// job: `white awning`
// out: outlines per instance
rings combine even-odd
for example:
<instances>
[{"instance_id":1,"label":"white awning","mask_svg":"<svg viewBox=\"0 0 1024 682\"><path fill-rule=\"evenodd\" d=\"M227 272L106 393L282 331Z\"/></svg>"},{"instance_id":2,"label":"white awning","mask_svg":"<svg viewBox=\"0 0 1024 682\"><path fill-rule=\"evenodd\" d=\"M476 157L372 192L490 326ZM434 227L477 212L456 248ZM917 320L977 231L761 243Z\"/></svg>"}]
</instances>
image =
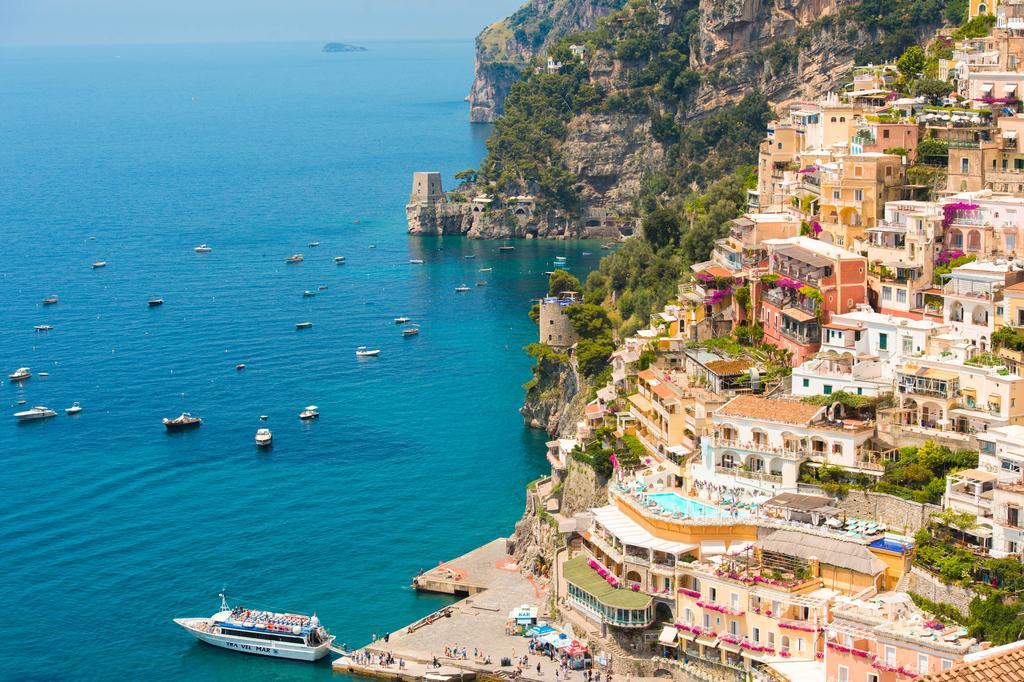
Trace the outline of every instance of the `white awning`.
<instances>
[{"instance_id":1,"label":"white awning","mask_svg":"<svg viewBox=\"0 0 1024 682\"><path fill-rule=\"evenodd\" d=\"M755 543L751 542L739 541L741 542L731 542L728 549L728 554L732 556L737 555L753 547Z\"/></svg>"},{"instance_id":2,"label":"white awning","mask_svg":"<svg viewBox=\"0 0 1024 682\"><path fill-rule=\"evenodd\" d=\"M1008 95L1014 94L1017 89L1017 85L1013 83L1003 85L1003 92Z\"/></svg>"},{"instance_id":3,"label":"white awning","mask_svg":"<svg viewBox=\"0 0 1024 682\"><path fill-rule=\"evenodd\" d=\"M1015 140L1017 137L1017 131L1002 131L1002 138L1009 140Z\"/></svg>"},{"instance_id":4,"label":"white awning","mask_svg":"<svg viewBox=\"0 0 1024 682\"><path fill-rule=\"evenodd\" d=\"M676 555L696 549L698 545L665 540L656 537L627 516L616 507L610 505L593 510L594 520L605 528L623 543L634 546Z\"/></svg>"},{"instance_id":5,"label":"white awning","mask_svg":"<svg viewBox=\"0 0 1024 682\"><path fill-rule=\"evenodd\" d=\"M990 94L994 87L994 83L982 83L980 87L980 91L983 95Z\"/></svg>"},{"instance_id":6,"label":"white awning","mask_svg":"<svg viewBox=\"0 0 1024 682\"><path fill-rule=\"evenodd\" d=\"M726 547L723 541L700 542L701 555L705 556L714 555L722 555L726 553Z\"/></svg>"},{"instance_id":7,"label":"white awning","mask_svg":"<svg viewBox=\"0 0 1024 682\"><path fill-rule=\"evenodd\" d=\"M664 626L658 638L660 643L664 645L672 646L676 646L677 629L673 626Z\"/></svg>"}]
</instances>

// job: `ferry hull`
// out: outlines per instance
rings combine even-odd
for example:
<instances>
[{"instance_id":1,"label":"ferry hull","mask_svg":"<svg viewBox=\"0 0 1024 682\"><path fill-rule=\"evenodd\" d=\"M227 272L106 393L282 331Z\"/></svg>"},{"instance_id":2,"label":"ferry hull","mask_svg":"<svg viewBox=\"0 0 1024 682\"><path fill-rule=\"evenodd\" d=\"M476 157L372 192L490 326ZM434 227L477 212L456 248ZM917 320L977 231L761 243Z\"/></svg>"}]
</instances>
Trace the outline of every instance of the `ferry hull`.
<instances>
[{"instance_id":1,"label":"ferry hull","mask_svg":"<svg viewBox=\"0 0 1024 682\"><path fill-rule=\"evenodd\" d=\"M206 630L212 625L208 619L197 619L181 618L174 621L187 630L198 640L217 647L250 654L312 662L327 656L333 636L315 648L286 642L260 641L249 638L218 634Z\"/></svg>"}]
</instances>

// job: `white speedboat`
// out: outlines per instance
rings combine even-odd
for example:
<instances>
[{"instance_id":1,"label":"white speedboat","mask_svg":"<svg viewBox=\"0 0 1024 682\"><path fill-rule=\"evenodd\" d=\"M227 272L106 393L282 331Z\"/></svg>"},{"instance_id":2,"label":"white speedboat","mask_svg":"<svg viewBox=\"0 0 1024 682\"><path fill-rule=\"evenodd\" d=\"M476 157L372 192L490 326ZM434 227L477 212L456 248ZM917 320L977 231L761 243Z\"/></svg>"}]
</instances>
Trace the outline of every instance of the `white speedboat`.
<instances>
[{"instance_id":1,"label":"white speedboat","mask_svg":"<svg viewBox=\"0 0 1024 682\"><path fill-rule=\"evenodd\" d=\"M416 325L409 327L402 330L403 337L409 337L418 335L420 330Z\"/></svg>"},{"instance_id":2,"label":"white speedboat","mask_svg":"<svg viewBox=\"0 0 1024 682\"><path fill-rule=\"evenodd\" d=\"M370 349L364 346L359 346L355 352L356 356L361 357L369 357L378 356L382 352L378 349Z\"/></svg>"},{"instance_id":3,"label":"white speedboat","mask_svg":"<svg viewBox=\"0 0 1024 682\"><path fill-rule=\"evenodd\" d=\"M515 250L515 246L509 245L503 245L499 247L499 251L506 252L512 251Z\"/></svg>"},{"instance_id":4,"label":"white speedboat","mask_svg":"<svg viewBox=\"0 0 1024 682\"><path fill-rule=\"evenodd\" d=\"M394 318L394 322L397 324L401 324L406 323L410 321L410 319L411 318L402 316L403 317L398 317Z\"/></svg>"},{"instance_id":5,"label":"white speedboat","mask_svg":"<svg viewBox=\"0 0 1024 682\"><path fill-rule=\"evenodd\" d=\"M212 251L212 247L204 243L194 248L195 253L207 253Z\"/></svg>"},{"instance_id":6,"label":"white speedboat","mask_svg":"<svg viewBox=\"0 0 1024 682\"><path fill-rule=\"evenodd\" d=\"M108 264L104 261L99 261L92 263L92 268L95 269L102 268L106 266Z\"/></svg>"},{"instance_id":7,"label":"white speedboat","mask_svg":"<svg viewBox=\"0 0 1024 682\"><path fill-rule=\"evenodd\" d=\"M461 286L457 287L456 286L455 291L461 293L470 291L470 286L469 288L466 284Z\"/></svg>"},{"instance_id":8,"label":"white speedboat","mask_svg":"<svg viewBox=\"0 0 1024 682\"><path fill-rule=\"evenodd\" d=\"M314 297L316 294L316 292L309 290L305 290L303 293L303 297Z\"/></svg>"},{"instance_id":9,"label":"white speedboat","mask_svg":"<svg viewBox=\"0 0 1024 682\"><path fill-rule=\"evenodd\" d=\"M567 260L567 257L563 256L555 256L555 261L563 262Z\"/></svg>"},{"instance_id":10,"label":"white speedboat","mask_svg":"<svg viewBox=\"0 0 1024 682\"><path fill-rule=\"evenodd\" d=\"M295 326L297 330L300 330L312 328L313 324L314 323L306 321L308 322L304 322L296 323Z\"/></svg>"},{"instance_id":11,"label":"white speedboat","mask_svg":"<svg viewBox=\"0 0 1024 682\"><path fill-rule=\"evenodd\" d=\"M293 264L303 262L304 258L302 254L294 254L286 259L286 263Z\"/></svg>"},{"instance_id":12,"label":"white speedboat","mask_svg":"<svg viewBox=\"0 0 1024 682\"><path fill-rule=\"evenodd\" d=\"M259 428L255 435L255 442L258 447L269 447L272 443L272 432L266 428Z\"/></svg>"},{"instance_id":13,"label":"white speedboat","mask_svg":"<svg viewBox=\"0 0 1024 682\"><path fill-rule=\"evenodd\" d=\"M308 405L299 415L300 420L311 420L319 418L320 414L318 411L318 407L314 405Z\"/></svg>"},{"instance_id":14,"label":"white speedboat","mask_svg":"<svg viewBox=\"0 0 1024 682\"><path fill-rule=\"evenodd\" d=\"M147 303L148 307L158 307L164 305L164 300L161 298L148 299Z\"/></svg>"},{"instance_id":15,"label":"white speedboat","mask_svg":"<svg viewBox=\"0 0 1024 682\"><path fill-rule=\"evenodd\" d=\"M33 328L38 332L43 332L52 331L53 327L51 325L47 325L37 325Z\"/></svg>"},{"instance_id":16,"label":"white speedboat","mask_svg":"<svg viewBox=\"0 0 1024 682\"><path fill-rule=\"evenodd\" d=\"M56 416L56 412L53 410L44 406L36 406L24 411L15 413L12 415L20 421L25 421L49 418Z\"/></svg>"},{"instance_id":17,"label":"white speedboat","mask_svg":"<svg viewBox=\"0 0 1024 682\"><path fill-rule=\"evenodd\" d=\"M250 610L240 607L230 608L222 594L221 610L208 618L175 618L174 622L187 630L197 639L211 645L244 653L306 661L316 661L327 655L335 638L322 627L316 615L308 616L297 614Z\"/></svg>"},{"instance_id":18,"label":"white speedboat","mask_svg":"<svg viewBox=\"0 0 1024 682\"><path fill-rule=\"evenodd\" d=\"M42 300L43 305L52 305L57 304L59 300L57 295L51 295L47 297Z\"/></svg>"},{"instance_id":19,"label":"white speedboat","mask_svg":"<svg viewBox=\"0 0 1024 682\"><path fill-rule=\"evenodd\" d=\"M11 382L18 382L23 381L28 379L32 376L30 372L30 368L26 367L22 367L17 369L14 373L10 374L8 377Z\"/></svg>"},{"instance_id":20,"label":"white speedboat","mask_svg":"<svg viewBox=\"0 0 1024 682\"><path fill-rule=\"evenodd\" d=\"M308 243L308 247L315 248L320 246L320 242L318 241L312 241Z\"/></svg>"},{"instance_id":21,"label":"white speedboat","mask_svg":"<svg viewBox=\"0 0 1024 682\"><path fill-rule=\"evenodd\" d=\"M328 289L328 285L318 285L318 291L324 291Z\"/></svg>"},{"instance_id":22,"label":"white speedboat","mask_svg":"<svg viewBox=\"0 0 1024 682\"><path fill-rule=\"evenodd\" d=\"M345 256L335 256L333 261L337 264L341 264L345 263Z\"/></svg>"},{"instance_id":23,"label":"white speedboat","mask_svg":"<svg viewBox=\"0 0 1024 682\"><path fill-rule=\"evenodd\" d=\"M83 408L81 407L79 402L75 401L72 406L69 407L64 410L66 414L71 415L77 414L82 411Z\"/></svg>"},{"instance_id":24,"label":"white speedboat","mask_svg":"<svg viewBox=\"0 0 1024 682\"><path fill-rule=\"evenodd\" d=\"M409 262L411 264L422 264L425 262L421 259L410 259Z\"/></svg>"},{"instance_id":25,"label":"white speedboat","mask_svg":"<svg viewBox=\"0 0 1024 682\"><path fill-rule=\"evenodd\" d=\"M479 268L479 272L483 273L487 273L492 272L493 268L489 267Z\"/></svg>"}]
</instances>

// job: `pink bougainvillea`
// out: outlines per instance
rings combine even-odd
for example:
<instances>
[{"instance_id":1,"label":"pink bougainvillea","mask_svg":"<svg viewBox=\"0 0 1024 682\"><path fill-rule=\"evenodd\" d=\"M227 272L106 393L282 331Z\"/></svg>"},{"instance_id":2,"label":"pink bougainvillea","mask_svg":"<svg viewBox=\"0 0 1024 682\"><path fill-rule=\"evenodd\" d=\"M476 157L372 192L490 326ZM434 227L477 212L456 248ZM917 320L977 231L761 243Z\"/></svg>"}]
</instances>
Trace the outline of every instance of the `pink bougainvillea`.
<instances>
[{"instance_id":1,"label":"pink bougainvillea","mask_svg":"<svg viewBox=\"0 0 1024 682\"><path fill-rule=\"evenodd\" d=\"M967 211L973 211L978 209L980 205L972 203L961 201L945 203L942 207L943 211L943 217L942 224L944 228L948 228L960 212Z\"/></svg>"},{"instance_id":2,"label":"pink bougainvillea","mask_svg":"<svg viewBox=\"0 0 1024 682\"><path fill-rule=\"evenodd\" d=\"M816 220L812 220L810 227L812 233L816 238L824 230L819 222L820 221Z\"/></svg>"},{"instance_id":3,"label":"pink bougainvillea","mask_svg":"<svg viewBox=\"0 0 1024 682\"><path fill-rule=\"evenodd\" d=\"M965 255L963 251L954 249L950 250L945 250L939 253L936 259L936 264L943 265L947 265L952 261Z\"/></svg>"},{"instance_id":4,"label":"pink bougainvillea","mask_svg":"<svg viewBox=\"0 0 1024 682\"><path fill-rule=\"evenodd\" d=\"M701 599L701 593L695 590L684 588L679 588L678 592L683 594L692 598Z\"/></svg>"}]
</instances>

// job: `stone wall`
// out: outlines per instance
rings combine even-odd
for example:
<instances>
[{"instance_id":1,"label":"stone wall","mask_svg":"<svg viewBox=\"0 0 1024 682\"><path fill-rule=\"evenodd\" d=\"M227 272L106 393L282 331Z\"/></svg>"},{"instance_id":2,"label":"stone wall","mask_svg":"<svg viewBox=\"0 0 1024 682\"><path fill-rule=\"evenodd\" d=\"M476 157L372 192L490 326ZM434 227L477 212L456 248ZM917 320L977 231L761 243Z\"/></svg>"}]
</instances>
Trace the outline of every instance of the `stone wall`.
<instances>
[{"instance_id":1,"label":"stone wall","mask_svg":"<svg viewBox=\"0 0 1024 682\"><path fill-rule=\"evenodd\" d=\"M921 567L913 566L910 572L901 583L901 591L916 593L934 602L950 604L964 615L968 615L970 603L977 594L971 590L957 585L950 585L943 583L940 579Z\"/></svg>"},{"instance_id":2,"label":"stone wall","mask_svg":"<svg viewBox=\"0 0 1024 682\"><path fill-rule=\"evenodd\" d=\"M847 515L869 519L876 519L893 530L901 529L911 534L924 527L932 514L942 512L938 505L918 503L890 495L860 490L850 490L845 499L836 500L835 505L845 511Z\"/></svg>"},{"instance_id":3,"label":"stone wall","mask_svg":"<svg viewBox=\"0 0 1024 682\"><path fill-rule=\"evenodd\" d=\"M566 476L562 487L561 514L570 518L577 513L595 507L605 506L608 502L607 481L601 480L592 468L575 460L570 458L568 464Z\"/></svg>"}]
</instances>

